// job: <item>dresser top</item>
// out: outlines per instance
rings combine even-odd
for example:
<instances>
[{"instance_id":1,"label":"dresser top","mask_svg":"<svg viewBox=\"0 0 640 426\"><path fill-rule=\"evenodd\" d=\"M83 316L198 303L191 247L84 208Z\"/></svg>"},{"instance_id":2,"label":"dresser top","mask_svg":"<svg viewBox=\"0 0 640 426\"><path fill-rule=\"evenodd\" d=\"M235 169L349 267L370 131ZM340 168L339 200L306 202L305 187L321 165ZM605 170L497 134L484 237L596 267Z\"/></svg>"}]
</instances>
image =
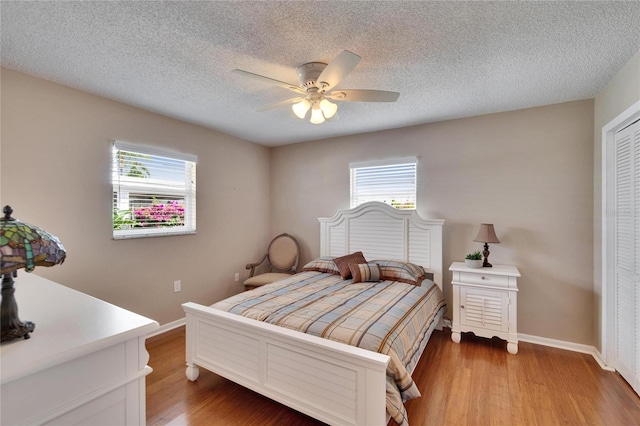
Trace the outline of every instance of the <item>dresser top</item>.
<instances>
[{"instance_id":1,"label":"dresser top","mask_svg":"<svg viewBox=\"0 0 640 426\"><path fill-rule=\"evenodd\" d=\"M516 266L510 265L499 265L493 264L493 267L473 268L466 266L464 262L453 262L449 268L450 271L465 272L483 274L501 275L508 276L520 277L521 275L519 271Z\"/></svg>"},{"instance_id":2,"label":"dresser top","mask_svg":"<svg viewBox=\"0 0 640 426\"><path fill-rule=\"evenodd\" d=\"M4 342L0 345L1 362L0 379L3 384L116 344L141 336L145 336L159 327L155 321L31 273L20 271L15 279L15 296L18 307L18 314L21 321L30 321L35 323L35 329L30 339L20 339Z\"/></svg>"}]
</instances>

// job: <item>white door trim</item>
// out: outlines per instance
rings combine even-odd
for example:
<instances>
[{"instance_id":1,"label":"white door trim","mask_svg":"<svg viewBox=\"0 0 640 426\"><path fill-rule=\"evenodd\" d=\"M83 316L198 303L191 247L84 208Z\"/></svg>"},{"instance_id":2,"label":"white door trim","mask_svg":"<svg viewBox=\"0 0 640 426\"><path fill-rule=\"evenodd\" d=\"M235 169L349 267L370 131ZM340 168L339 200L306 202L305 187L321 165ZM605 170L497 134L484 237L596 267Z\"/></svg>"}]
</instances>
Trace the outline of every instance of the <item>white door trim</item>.
<instances>
[{"instance_id":1,"label":"white door trim","mask_svg":"<svg viewBox=\"0 0 640 426\"><path fill-rule=\"evenodd\" d=\"M614 255L615 251L615 216L614 181L613 177L615 160L615 133L640 118L640 101L638 101L607 124L602 129L602 173L602 251L601 255L602 263L601 315L602 321L601 339L602 357L607 366L611 366L615 353L615 275L614 271L615 263Z\"/></svg>"}]
</instances>

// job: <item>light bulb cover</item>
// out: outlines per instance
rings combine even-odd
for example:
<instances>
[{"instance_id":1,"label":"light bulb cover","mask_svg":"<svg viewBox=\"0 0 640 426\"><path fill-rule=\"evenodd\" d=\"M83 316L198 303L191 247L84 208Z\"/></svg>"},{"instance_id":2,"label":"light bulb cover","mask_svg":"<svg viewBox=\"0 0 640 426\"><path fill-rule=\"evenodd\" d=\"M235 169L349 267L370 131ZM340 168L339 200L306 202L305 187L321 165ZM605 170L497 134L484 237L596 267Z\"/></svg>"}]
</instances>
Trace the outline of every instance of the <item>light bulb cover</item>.
<instances>
[{"instance_id":1,"label":"light bulb cover","mask_svg":"<svg viewBox=\"0 0 640 426\"><path fill-rule=\"evenodd\" d=\"M307 111L311 108L311 104L307 99L303 99L303 100L299 102L292 105L292 109L294 113L298 118L303 119L305 118Z\"/></svg>"},{"instance_id":2,"label":"light bulb cover","mask_svg":"<svg viewBox=\"0 0 640 426\"><path fill-rule=\"evenodd\" d=\"M333 117L337 111L337 105L333 103L326 99L323 99L319 104L319 106L323 113L325 118L329 119Z\"/></svg>"},{"instance_id":3,"label":"light bulb cover","mask_svg":"<svg viewBox=\"0 0 640 426\"><path fill-rule=\"evenodd\" d=\"M323 123L325 120L321 110L318 105L314 106L311 112L311 117L310 122L314 124L319 124Z\"/></svg>"}]
</instances>

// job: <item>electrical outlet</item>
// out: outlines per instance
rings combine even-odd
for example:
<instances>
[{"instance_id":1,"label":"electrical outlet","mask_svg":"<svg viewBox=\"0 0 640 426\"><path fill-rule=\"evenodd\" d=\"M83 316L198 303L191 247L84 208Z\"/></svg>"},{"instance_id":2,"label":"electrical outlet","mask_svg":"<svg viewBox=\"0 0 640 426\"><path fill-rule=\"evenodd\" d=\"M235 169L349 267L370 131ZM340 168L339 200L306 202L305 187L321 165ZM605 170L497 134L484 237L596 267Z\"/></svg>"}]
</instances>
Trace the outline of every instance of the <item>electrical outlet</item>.
<instances>
[{"instance_id":1,"label":"electrical outlet","mask_svg":"<svg viewBox=\"0 0 640 426\"><path fill-rule=\"evenodd\" d=\"M236 282L240 281L239 280L239 274L237 271L234 276L235 283Z\"/></svg>"},{"instance_id":2,"label":"electrical outlet","mask_svg":"<svg viewBox=\"0 0 640 426\"><path fill-rule=\"evenodd\" d=\"M174 280L174 292L180 292L181 290L181 282L180 280L176 280L175 282Z\"/></svg>"}]
</instances>

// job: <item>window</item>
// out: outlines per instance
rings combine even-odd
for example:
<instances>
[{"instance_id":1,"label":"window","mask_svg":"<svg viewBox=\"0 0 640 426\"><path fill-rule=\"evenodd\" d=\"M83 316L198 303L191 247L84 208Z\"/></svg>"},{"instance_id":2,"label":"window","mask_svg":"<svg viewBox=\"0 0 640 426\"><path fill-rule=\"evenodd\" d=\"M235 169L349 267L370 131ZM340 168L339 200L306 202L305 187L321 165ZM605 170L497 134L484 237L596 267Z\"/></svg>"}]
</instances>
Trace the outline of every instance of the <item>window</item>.
<instances>
[{"instance_id":1,"label":"window","mask_svg":"<svg viewBox=\"0 0 640 426\"><path fill-rule=\"evenodd\" d=\"M187 234L193 234L196 230L196 167L197 157L192 155L164 151L153 147L139 146L115 140L112 151L113 217L113 238L118 239Z\"/></svg>"},{"instance_id":2,"label":"window","mask_svg":"<svg viewBox=\"0 0 640 426\"><path fill-rule=\"evenodd\" d=\"M369 201L380 201L400 209L416 209L416 175L417 157L404 158L375 161L350 163L351 197L351 204L352 208Z\"/></svg>"}]
</instances>

